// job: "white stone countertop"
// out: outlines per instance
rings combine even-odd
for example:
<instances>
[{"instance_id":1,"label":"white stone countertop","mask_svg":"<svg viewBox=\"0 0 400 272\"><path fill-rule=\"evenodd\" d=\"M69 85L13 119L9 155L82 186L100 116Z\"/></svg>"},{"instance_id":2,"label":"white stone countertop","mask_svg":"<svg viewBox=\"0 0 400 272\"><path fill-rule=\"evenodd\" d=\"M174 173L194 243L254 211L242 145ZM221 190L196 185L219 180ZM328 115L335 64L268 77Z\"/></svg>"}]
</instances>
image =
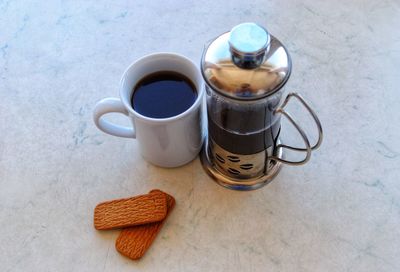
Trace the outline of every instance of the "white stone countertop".
<instances>
[{"instance_id":1,"label":"white stone countertop","mask_svg":"<svg viewBox=\"0 0 400 272\"><path fill-rule=\"evenodd\" d=\"M0 271L359 271L400 271L400 5L398 0L268 1L264 0L244 1L123 1L40 1L0 0ZM239 23L253 20L262 24L285 44L292 56L294 68L285 91L300 91L318 113L324 128L325 138L320 149L313 154L309 163L300 167L285 166L278 177L266 187L252 192L237 192L220 187L205 174L198 158L183 167L172 169L158 168L142 160L136 141L106 135L97 129L92 120L92 109L100 98L118 95L118 82L125 68L134 60L146 54L159 51L171 51L185 55L199 63L204 43ZM177 205L150 249L140 261L135 262L120 255L114 247L118 231L97 232L93 226L93 208L101 201L145 193L154 188L162 189L176 197ZM292 106L298 120L307 120L297 106ZM287 129L283 140L295 140L296 136ZM312 133L313 126L304 121L304 126ZM123 117L117 116L115 120L128 123Z\"/></svg>"}]
</instances>

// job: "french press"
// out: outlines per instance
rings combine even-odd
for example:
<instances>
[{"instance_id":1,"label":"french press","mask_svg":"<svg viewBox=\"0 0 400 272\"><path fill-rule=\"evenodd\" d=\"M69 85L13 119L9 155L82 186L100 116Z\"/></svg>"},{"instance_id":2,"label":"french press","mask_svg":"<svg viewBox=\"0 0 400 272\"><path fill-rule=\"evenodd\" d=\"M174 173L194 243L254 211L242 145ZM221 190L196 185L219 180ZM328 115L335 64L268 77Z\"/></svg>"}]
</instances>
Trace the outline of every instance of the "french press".
<instances>
[{"instance_id":1,"label":"french press","mask_svg":"<svg viewBox=\"0 0 400 272\"><path fill-rule=\"evenodd\" d=\"M284 86L290 76L292 65L290 57L287 50L280 41L268 33L266 29L256 23L243 23L235 27L229 32L222 34L207 45L202 55L201 70L206 86L208 133L201 155L202 164L207 173L221 185L231 189L240 190L250 190L259 188L268 183L278 174L282 164L299 165L306 163L310 159L311 151L319 147L322 141L323 134L320 122L316 114L298 93L289 93L283 101ZM297 99L311 115L317 126L319 135L317 142L312 146L303 130L284 108L292 98ZM279 138L281 131L281 116L285 116L298 132L304 143L304 148L289 146L282 143ZM290 161L283 158L284 150L293 150L305 153L304 159L297 161Z\"/></svg>"}]
</instances>

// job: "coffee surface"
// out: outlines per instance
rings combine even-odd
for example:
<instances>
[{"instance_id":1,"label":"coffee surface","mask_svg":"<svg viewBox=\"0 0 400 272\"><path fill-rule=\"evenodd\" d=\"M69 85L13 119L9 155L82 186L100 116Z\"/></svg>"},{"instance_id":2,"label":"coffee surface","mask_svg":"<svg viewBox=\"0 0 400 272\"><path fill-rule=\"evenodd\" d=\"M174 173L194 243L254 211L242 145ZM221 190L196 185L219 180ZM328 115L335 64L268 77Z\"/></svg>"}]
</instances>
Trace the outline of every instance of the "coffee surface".
<instances>
[{"instance_id":1,"label":"coffee surface","mask_svg":"<svg viewBox=\"0 0 400 272\"><path fill-rule=\"evenodd\" d=\"M191 107L196 100L197 96L196 88L190 79L180 73L169 71L160 71L147 75L138 82L134 88L131 102L134 110L142 115L153 118L168 118L178 115Z\"/></svg>"}]
</instances>

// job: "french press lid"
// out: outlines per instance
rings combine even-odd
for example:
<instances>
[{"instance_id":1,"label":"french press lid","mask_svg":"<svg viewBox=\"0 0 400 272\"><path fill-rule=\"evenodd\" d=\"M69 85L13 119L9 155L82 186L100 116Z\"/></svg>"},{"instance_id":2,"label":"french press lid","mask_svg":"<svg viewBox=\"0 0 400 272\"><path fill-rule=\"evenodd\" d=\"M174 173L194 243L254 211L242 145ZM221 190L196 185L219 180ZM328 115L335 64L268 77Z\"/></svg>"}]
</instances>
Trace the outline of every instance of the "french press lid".
<instances>
[{"instance_id":1,"label":"french press lid","mask_svg":"<svg viewBox=\"0 0 400 272\"><path fill-rule=\"evenodd\" d=\"M207 85L217 92L228 97L240 100L253 100L262 98L271 95L280 89L286 82L290 76L291 68L291 62L290 57L285 47L276 38L269 34L267 30L259 25L254 23L244 23L236 26L229 32L222 34L210 43L203 53L201 65L201 70Z\"/></svg>"}]
</instances>

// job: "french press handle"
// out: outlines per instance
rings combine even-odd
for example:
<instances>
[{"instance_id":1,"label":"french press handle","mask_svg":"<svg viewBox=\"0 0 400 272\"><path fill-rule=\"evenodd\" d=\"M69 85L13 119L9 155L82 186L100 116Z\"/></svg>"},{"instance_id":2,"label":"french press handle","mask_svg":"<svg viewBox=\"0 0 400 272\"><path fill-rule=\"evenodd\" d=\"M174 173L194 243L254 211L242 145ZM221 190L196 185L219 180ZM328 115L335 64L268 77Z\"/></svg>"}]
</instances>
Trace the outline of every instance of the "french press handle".
<instances>
[{"instance_id":1,"label":"french press handle","mask_svg":"<svg viewBox=\"0 0 400 272\"><path fill-rule=\"evenodd\" d=\"M296 129L300 135L305 144L305 148L294 147L283 144L278 144L275 148L284 148L300 152L306 152L306 156L303 160L295 161L291 161L280 158L276 156L271 156L270 159L273 160L278 161L282 163L293 165L301 165L306 163L310 159L311 155L311 151L317 149L321 145L323 137L323 132L321 124L316 114L301 96L297 93L293 92L288 94L283 103L279 108L273 112L277 114L279 113L286 117L289 121ZM301 127L297 124L289 113L284 109L292 97L297 98L306 109L310 113L316 124L318 131L318 139L316 143L312 146L311 146L307 136Z\"/></svg>"}]
</instances>

